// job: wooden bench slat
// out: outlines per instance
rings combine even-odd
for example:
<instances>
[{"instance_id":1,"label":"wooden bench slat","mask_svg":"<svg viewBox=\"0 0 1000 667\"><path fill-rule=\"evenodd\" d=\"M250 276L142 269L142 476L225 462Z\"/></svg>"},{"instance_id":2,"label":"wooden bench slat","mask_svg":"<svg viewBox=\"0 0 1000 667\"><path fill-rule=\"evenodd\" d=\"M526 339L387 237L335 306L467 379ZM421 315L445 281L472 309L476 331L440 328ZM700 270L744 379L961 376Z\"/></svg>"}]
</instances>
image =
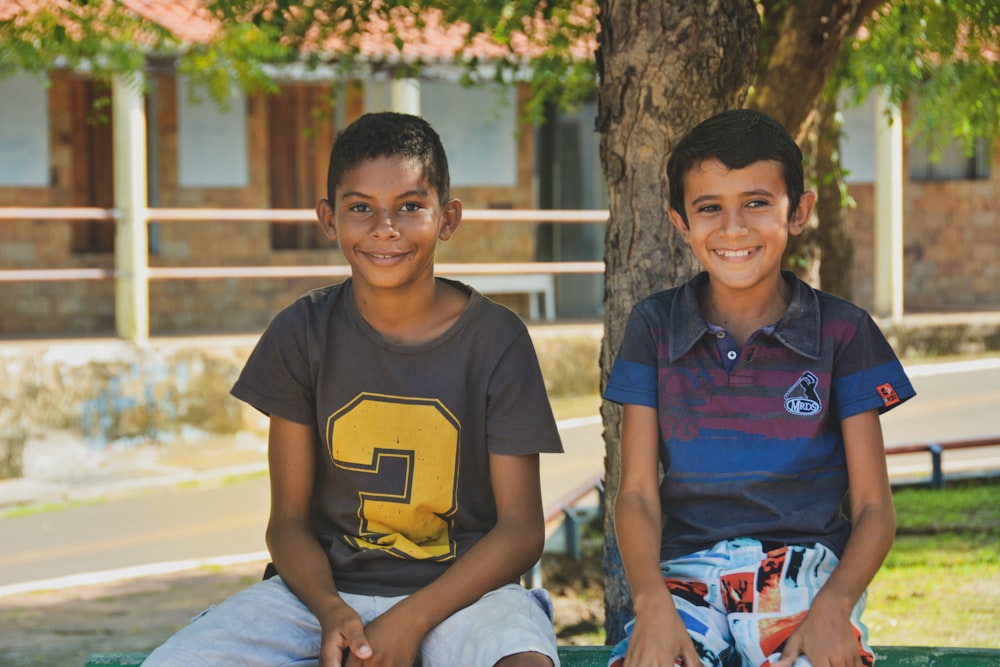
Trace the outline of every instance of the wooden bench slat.
<instances>
[{"instance_id":1,"label":"wooden bench slat","mask_svg":"<svg viewBox=\"0 0 1000 667\"><path fill-rule=\"evenodd\" d=\"M1000 649L906 646L874 646L877 658L876 667L1000 667ZM562 667L605 667L611 647L601 646L560 646L559 651ZM85 667L139 667L147 654L143 653L94 653L87 658Z\"/></svg>"}]
</instances>

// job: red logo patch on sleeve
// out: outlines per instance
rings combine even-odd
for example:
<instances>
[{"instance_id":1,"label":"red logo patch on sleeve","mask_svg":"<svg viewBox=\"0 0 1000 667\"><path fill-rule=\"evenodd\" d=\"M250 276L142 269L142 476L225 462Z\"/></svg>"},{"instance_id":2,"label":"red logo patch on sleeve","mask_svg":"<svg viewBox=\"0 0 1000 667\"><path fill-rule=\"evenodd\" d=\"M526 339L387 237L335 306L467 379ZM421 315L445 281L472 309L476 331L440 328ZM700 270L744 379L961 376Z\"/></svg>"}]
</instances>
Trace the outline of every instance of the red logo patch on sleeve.
<instances>
[{"instance_id":1,"label":"red logo patch on sleeve","mask_svg":"<svg viewBox=\"0 0 1000 667\"><path fill-rule=\"evenodd\" d=\"M896 404L900 402L900 400L895 390L890 383L886 383L877 387L877 390L883 401L885 406L888 407Z\"/></svg>"}]
</instances>

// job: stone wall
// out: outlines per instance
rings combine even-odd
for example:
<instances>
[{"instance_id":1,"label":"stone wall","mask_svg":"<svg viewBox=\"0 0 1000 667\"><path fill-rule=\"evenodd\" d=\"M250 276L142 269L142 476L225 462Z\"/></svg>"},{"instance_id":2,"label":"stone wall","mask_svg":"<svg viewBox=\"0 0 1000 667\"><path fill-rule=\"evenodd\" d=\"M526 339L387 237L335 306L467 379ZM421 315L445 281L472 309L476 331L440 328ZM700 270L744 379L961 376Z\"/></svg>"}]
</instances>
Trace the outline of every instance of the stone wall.
<instances>
[{"instance_id":1,"label":"stone wall","mask_svg":"<svg viewBox=\"0 0 1000 667\"><path fill-rule=\"evenodd\" d=\"M265 441L267 421L260 413L230 396L228 392L256 341L256 336L155 339L142 348L114 339L0 342L0 375L6 380L0 387L0 478L20 476L24 449L29 443L41 448L51 441L82 443L96 457L134 446L189 444L215 439ZM553 398L597 395L600 381L599 358L603 329L600 323L529 326L549 395ZM894 349L908 362L954 354L973 355L1000 353L1000 314L992 313L976 318L916 317L899 324L880 323Z\"/></svg>"},{"instance_id":2,"label":"stone wall","mask_svg":"<svg viewBox=\"0 0 1000 667\"><path fill-rule=\"evenodd\" d=\"M30 443L43 446L48 439L70 440L84 444L96 456L127 447L238 437L245 434L264 441L268 421L258 412L228 394L256 340L255 336L155 339L142 348L114 339L0 342L0 375L6 379L0 388L0 478L21 475L24 449ZM552 396L592 395L598 392L600 327L566 325L532 330L547 388Z\"/></svg>"},{"instance_id":3,"label":"stone wall","mask_svg":"<svg viewBox=\"0 0 1000 667\"><path fill-rule=\"evenodd\" d=\"M216 434L233 435L246 427L246 416L241 404L227 394L250 347L245 344L166 343L140 348L115 340L10 344L0 345L0 372L6 380L0 390L0 478L20 475L24 448L27 442L59 432L86 444L89 450L98 452L113 448Z\"/></svg>"}]
</instances>

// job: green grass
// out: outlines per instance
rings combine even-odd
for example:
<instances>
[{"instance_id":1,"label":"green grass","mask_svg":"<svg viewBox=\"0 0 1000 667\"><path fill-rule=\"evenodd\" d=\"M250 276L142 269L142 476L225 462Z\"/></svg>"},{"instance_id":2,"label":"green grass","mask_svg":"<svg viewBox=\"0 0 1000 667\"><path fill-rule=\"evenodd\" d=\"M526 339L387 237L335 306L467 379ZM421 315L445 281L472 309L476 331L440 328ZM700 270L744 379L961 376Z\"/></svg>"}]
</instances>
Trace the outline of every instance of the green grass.
<instances>
[{"instance_id":1,"label":"green grass","mask_svg":"<svg viewBox=\"0 0 1000 667\"><path fill-rule=\"evenodd\" d=\"M90 505L98 504L106 501L106 498L102 496L96 496L87 498L42 502L33 504L19 505L0 509L0 519L5 519L29 516L63 510Z\"/></svg>"},{"instance_id":2,"label":"green grass","mask_svg":"<svg viewBox=\"0 0 1000 667\"><path fill-rule=\"evenodd\" d=\"M951 482L946 489L908 488L894 492L897 514L897 539L882 568L871 585L864 619L874 644L956 646L1000 648L1000 489L1000 480L989 479L963 483Z\"/></svg>"},{"instance_id":3,"label":"green grass","mask_svg":"<svg viewBox=\"0 0 1000 667\"><path fill-rule=\"evenodd\" d=\"M906 534L921 532L990 532L997 534L1000 530L1000 480L987 479L951 482L945 489L938 491L921 487L900 488L894 494L899 532Z\"/></svg>"}]
</instances>

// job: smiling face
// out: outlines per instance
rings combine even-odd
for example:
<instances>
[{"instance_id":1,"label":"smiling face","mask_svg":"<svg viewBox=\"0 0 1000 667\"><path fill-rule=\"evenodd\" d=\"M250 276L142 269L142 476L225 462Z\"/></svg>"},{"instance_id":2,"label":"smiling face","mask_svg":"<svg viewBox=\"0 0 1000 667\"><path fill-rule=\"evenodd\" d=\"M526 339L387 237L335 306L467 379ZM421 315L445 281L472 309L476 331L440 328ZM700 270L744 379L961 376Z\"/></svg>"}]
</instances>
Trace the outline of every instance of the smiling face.
<instances>
[{"instance_id":1,"label":"smiling face","mask_svg":"<svg viewBox=\"0 0 1000 667\"><path fill-rule=\"evenodd\" d=\"M813 193L805 193L790 216L788 194L780 163L769 160L758 161L740 169L730 169L713 157L694 165L684 176L684 203L687 221L672 207L669 212L670 218L702 266L709 272L711 288L738 291L761 289L776 289L780 276L781 260L789 235L800 234L808 218L814 199Z\"/></svg>"},{"instance_id":2,"label":"smiling face","mask_svg":"<svg viewBox=\"0 0 1000 667\"><path fill-rule=\"evenodd\" d=\"M316 210L320 225L329 238L338 242L347 262L351 265L355 288L361 293L370 288L399 289L421 284L433 286L433 266L437 239L448 240L461 221L461 203L456 199L441 205L438 190L429 183L419 162L403 156L391 156L363 160L343 175L333 194L334 200L322 200Z\"/></svg>"}]
</instances>

